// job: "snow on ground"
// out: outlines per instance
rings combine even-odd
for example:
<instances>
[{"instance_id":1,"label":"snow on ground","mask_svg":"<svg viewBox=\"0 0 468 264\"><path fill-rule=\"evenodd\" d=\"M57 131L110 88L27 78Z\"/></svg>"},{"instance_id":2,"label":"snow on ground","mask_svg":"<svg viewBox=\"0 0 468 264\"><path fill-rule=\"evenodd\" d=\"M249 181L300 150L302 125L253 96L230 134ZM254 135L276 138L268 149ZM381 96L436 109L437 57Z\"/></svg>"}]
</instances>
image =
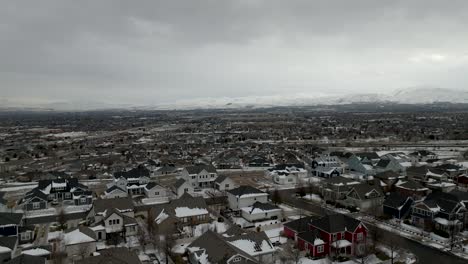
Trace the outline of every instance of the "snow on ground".
<instances>
[{"instance_id":1,"label":"snow on ground","mask_svg":"<svg viewBox=\"0 0 468 264\"><path fill-rule=\"evenodd\" d=\"M303 197L304 199L316 202L321 202L322 200L319 195L315 194L309 194Z\"/></svg>"},{"instance_id":2,"label":"snow on ground","mask_svg":"<svg viewBox=\"0 0 468 264\"><path fill-rule=\"evenodd\" d=\"M40 248L34 248L36 249L31 249L23 251L22 250L22 254L36 256L47 256L52 252L50 252L47 250Z\"/></svg>"},{"instance_id":3,"label":"snow on ground","mask_svg":"<svg viewBox=\"0 0 468 264\"><path fill-rule=\"evenodd\" d=\"M271 230L265 230L266 235L268 236L271 242L278 242L282 244L284 244L287 242L287 238L281 236L281 232L283 231L283 227L278 227L280 228L269 229Z\"/></svg>"},{"instance_id":4,"label":"snow on ground","mask_svg":"<svg viewBox=\"0 0 468 264\"><path fill-rule=\"evenodd\" d=\"M178 254L184 254L186 250L186 249L190 244L190 242L182 242L184 243L179 243L175 245L172 249L172 252Z\"/></svg>"},{"instance_id":5,"label":"snow on ground","mask_svg":"<svg viewBox=\"0 0 468 264\"><path fill-rule=\"evenodd\" d=\"M1 192L9 192L22 191L26 191L31 190L36 187L37 187L37 184L33 185L25 185L10 187L5 187L0 189Z\"/></svg>"},{"instance_id":6,"label":"snow on ground","mask_svg":"<svg viewBox=\"0 0 468 264\"><path fill-rule=\"evenodd\" d=\"M84 137L88 134L85 132L66 132L62 133L52 134L47 134L46 137L50 137L63 138L67 137L72 138L80 137Z\"/></svg>"},{"instance_id":7,"label":"snow on ground","mask_svg":"<svg viewBox=\"0 0 468 264\"><path fill-rule=\"evenodd\" d=\"M227 223L214 221L215 222L196 225L194 229L191 228L193 227L188 226L184 227L184 230L186 234L193 235L194 237L198 237L209 230L214 231L218 233L222 233L226 231L228 229L228 225L226 224Z\"/></svg>"},{"instance_id":8,"label":"snow on ground","mask_svg":"<svg viewBox=\"0 0 468 264\"><path fill-rule=\"evenodd\" d=\"M86 212L93 206L91 205L81 205L77 206L73 205L74 206L68 206L63 209L66 214L81 212Z\"/></svg>"},{"instance_id":9,"label":"snow on ground","mask_svg":"<svg viewBox=\"0 0 468 264\"><path fill-rule=\"evenodd\" d=\"M164 204L169 202L169 199L167 198L163 199L159 198L144 198L140 201L144 204L147 205L160 204Z\"/></svg>"},{"instance_id":10,"label":"snow on ground","mask_svg":"<svg viewBox=\"0 0 468 264\"><path fill-rule=\"evenodd\" d=\"M48 208L50 209L37 210L25 212L25 218L30 218L39 217L55 215L57 214L57 212L55 208Z\"/></svg>"}]
</instances>

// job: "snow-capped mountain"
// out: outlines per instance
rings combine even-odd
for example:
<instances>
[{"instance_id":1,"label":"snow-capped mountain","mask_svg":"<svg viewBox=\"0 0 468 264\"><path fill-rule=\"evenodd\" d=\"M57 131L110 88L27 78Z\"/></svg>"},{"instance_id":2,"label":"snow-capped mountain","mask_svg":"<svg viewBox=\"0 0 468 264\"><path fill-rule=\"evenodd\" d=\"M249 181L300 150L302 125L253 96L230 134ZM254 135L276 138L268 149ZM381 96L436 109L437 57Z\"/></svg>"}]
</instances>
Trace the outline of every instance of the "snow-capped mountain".
<instances>
[{"instance_id":1,"label":"snow-capped mountain","mask_svg":"<svg viewBox=\"0 0 468 264\"><path fill-rule=\"evenodd\" d=\"M29 102L8 100L0 98L0 108L6 109L51 110L64 111L110 109L160 110L181 109L213 109L258 108L280 106L304 106L327 105L338 105L358 103L385 103L408 104L428 104L440 102L459 103L468 103L468 91L438 88L409 88L390 93L346 94L291 94L241 97L197 98L177 101L169 103L143 106L139 105L103 103L95 101L83 102L69 101L71 102Z\"/></svg>"}]
</instances>

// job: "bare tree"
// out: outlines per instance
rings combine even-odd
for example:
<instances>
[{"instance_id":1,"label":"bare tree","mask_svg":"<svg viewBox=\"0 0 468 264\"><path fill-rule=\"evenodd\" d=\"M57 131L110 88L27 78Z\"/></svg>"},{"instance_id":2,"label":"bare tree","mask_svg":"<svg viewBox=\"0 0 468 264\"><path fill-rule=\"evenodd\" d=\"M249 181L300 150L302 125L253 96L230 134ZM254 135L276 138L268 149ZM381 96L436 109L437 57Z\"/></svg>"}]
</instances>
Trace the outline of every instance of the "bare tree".
<instances>
[{"instance_id":1,"label":"bare tree","mask_svg":"<svg viewBox=\"0 0 468 264\"><path fill-rule=\"evenodd\" d=\"M91 249L90 245L86 243L81 243L83 244L79 245L78 250L78 254L81 258L82 259L83 259L90 255L90 249Z\"/></svg>"},{"instance_id":2,"label":"bare tree","mask_svg":"<svg viewBox=\"0 0 468 264\"><path fill-rule=\"evenodd\" d=\"M147 235L144 229L140 226L137 231L137 238L141 247L142 247L144 253L145 251L146 253L146 247Z\"/></svg>"},{"instance_id":3,"label":"bare tree","mask_svg":"<svg viewBox=\"0 0 468 264\"><path fill-rule=\"evenodd\" d=\"M300 264L301 262L301 251L298 247L298 245L293 243L289 243L287 246L286 250L287 258L285 259L289 259L293 261L292 262L296 264Z\"/></svg>"},{"instance_id":4,"label":"bare tree","mask_svg":"<svg viewBox=\"0 0 468 264\"><path fill-rule=\"evenodd\" d=\"M166 264L170 263L169 262L169 258L170 258L172 253L172 249L175 243L175 239L174 238L173 233L169 232L167 233L166 233L161 241L161 248L164 253L166 260Z\"/></svg>"},{"instance_id":5,"label":"bare tree","mask_svg":"<svg viewBox=\"0 0 468 264\"><path fill-rule=\"evenodd\" d=\"M63 209L62 208L59 212L59 213L57 217L57 221L59 225L59 227L61 230L65 230L67 226L67 222L65 213Z\"/></svg>"},{"instance_id":6,"label":"bare tree","mask_svg":"<svg viewBox=\"0 0 468 264\"><path fill-rule=\"evenodd\" d=\"M272 197L272 201L275 205L280 204L282 203L282 199L280 194L278 190L279 189L275 189L273 192Z\"/></svg>"},{"instance_id":7,"label":"bare tree","mask_svg":"<svg viewBox=\"0 0 468 264\"><path fill-rule=\"evenodd\" d=\"M56 238L52 244L52 248L51 257L52 263L57 264L63 264L65 260L66 256L66 254L63 250L63 235L62 235L57 238Z\"/></svg>"}]
</instances>

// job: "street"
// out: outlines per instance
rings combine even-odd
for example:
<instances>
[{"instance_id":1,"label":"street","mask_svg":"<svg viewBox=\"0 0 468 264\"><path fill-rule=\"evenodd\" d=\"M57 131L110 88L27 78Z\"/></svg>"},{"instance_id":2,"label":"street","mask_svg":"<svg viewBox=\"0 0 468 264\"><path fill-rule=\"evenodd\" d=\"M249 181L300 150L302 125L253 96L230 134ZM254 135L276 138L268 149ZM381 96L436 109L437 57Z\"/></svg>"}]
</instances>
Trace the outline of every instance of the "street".
<instances>
[{"instance_id":1,"label":"street","mask_svg":"<svg viewBox=\"0 0 468 264\"><path fill-rule=\"evenodd\" d=\"M443 251L438 250L407 238L400 236L386 230L379 228L379 232L381 232L383 238L387 241L397 241L400 243L399 247L410 251L417 256L419 263L435 263L466 264L468 261L466 260ZM293 206L310 212L317 215L332 214L338 214L328 210L320 206L295 197L295 189L291 189L287 190L279 190L283 202ZM371 231L377 227L369 223L365 223L370 230Z\"/></svg>"}]
</instances>

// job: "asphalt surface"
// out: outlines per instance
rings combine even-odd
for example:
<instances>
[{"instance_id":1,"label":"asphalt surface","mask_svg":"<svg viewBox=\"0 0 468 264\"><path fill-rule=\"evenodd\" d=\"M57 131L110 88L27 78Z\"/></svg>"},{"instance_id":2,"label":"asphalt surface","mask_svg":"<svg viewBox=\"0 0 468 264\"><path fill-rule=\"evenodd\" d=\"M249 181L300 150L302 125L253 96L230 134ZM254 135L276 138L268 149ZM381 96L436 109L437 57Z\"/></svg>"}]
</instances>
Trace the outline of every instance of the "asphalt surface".
<instances>
[{"instance_id":1,"label":"asphalt surface","mask_svg":"<svg viewBox=\"0 0 468 264\"><path fill-rule=\"evenodd\" d=\"M372 230L379 229L380 235L384 241L397 241L399 247L411 251L418 259L418 263L427 264L437 263L438 264L467 264L468 260L455 256L451 254L431 247L401 236L380 228L369 223L365 223L368 228ZM295 190L281 190L280 193L283 202L317 215L336 214L336 212L329 211L316 204L310 203L304 200L295 197Z\"/></svg>"}]
</instances>

